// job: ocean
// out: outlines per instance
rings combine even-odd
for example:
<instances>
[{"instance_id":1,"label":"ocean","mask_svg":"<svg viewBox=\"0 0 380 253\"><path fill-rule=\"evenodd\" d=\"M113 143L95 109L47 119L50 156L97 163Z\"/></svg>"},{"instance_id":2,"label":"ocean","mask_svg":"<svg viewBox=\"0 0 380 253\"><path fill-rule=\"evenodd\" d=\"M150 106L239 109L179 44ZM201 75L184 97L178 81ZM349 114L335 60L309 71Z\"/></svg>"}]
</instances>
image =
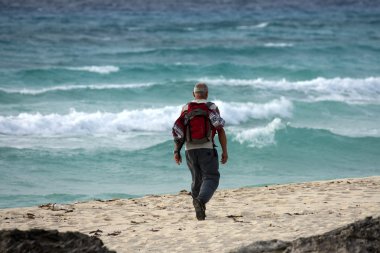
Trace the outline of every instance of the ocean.
<instances>
[{"instance_id":1,"label":"ocean","mask_svg":"<svg viewBox=\"0 0 380 253\"><path fill-rule=\"evenodd\" d=\"M229 155L229 163L220 166L221 177L220 188L233 188L340 178L380 175L380 1L302 1L234 1L230 0L152 1L91 0L43 1L0 0L0 208L31 206L46 203L66 203L95 199L128 198L153 194L176 193L183 189L190 190L191 176L186 164L176 165L172 156L173 146L171 128L183 105L192 99L192 89L198 81L209 85L209 99L217 104L226 123Z\"/></svg>"}]
</instances>

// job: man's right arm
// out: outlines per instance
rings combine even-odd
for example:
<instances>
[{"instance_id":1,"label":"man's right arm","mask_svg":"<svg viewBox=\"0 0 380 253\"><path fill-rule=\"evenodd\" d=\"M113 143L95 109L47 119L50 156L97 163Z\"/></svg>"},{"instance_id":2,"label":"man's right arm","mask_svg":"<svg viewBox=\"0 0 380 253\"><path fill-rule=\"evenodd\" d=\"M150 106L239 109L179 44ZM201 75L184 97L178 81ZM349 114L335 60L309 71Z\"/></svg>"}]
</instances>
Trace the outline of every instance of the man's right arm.
<instances>
[{"instance_id":1,"label":"man's right arm","mask_svg":"<svg viewBox=\"0 0 380 253\"><path fill-rule=\"evenodd\" d=\"M182 162L182 158L180 152L181 147L180 146L178 143L174 143L174 159L175 161L179 166Z\"/></svg>"}]
</instances>

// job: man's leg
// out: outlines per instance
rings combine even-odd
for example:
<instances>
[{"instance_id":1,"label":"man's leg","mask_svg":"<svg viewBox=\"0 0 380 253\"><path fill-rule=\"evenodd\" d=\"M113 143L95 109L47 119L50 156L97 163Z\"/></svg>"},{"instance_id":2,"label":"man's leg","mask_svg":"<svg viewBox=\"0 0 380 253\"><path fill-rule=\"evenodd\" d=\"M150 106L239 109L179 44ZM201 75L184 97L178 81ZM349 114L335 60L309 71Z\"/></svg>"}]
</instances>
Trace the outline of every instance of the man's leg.
<instances>
[{"instance_id":1,"label":"man's leg","mask_svg":"<svg viewBox=\"0 0 380 253\"><path fill-rule=\"evenodd\" d=\"M191 192L192 196L194 199L198 197L200 190L202 182L202 172L199 166L197 157L196 152L195 150L187 150L186 152L185 150L187 164L192 176Z\"/></svg>"},{"instance_id":2,"label":"man's leg","mask_svg":"<svg viewBox=\"0 0 380 253\"><path fill-rule=\"evenodd\" d=\"M196 214L196 218L199 220L205 220L206 215L205 214L205 207L203 203L198 199L200 190L202 183L202 171L200 168L198 161L198 157L199 153L198 150L189 150L187 151L186 152L186 158L187 164L192 175L192 191L193 203L195 210Z\"/></svg>"},{"instance_id":3,"label":"man's leg","mask_svg":"<svg viewBox=\"0 0 380 253\"><path fill-rule=\"evenodd\" d=\"M220 175L219 172L219 168L218 155L216 150L210 149L199 149L198 160L200 168L202 172L202 182L198 196L198 198L201 202L201 203L205 204L211 199L219 184Z\"/></svg>"}]
</instances>

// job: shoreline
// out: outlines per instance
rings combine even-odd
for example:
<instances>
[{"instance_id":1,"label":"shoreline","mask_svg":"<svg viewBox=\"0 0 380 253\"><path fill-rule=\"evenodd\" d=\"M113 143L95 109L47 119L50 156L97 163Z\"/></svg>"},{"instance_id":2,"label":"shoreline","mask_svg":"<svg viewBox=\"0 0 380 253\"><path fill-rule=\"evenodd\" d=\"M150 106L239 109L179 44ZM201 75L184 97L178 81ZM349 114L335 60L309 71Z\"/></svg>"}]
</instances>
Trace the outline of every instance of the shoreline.
<instances>
[{"instance_id":1,"label":"shoreline","mask_svg":"<svg viewBox=\"0 0 380 253\"><path fill-rule=\"evenodd\" d=\"M279 239L288 241L303 237L321 234L369 216L380 217L380 175L362 178L351 178L265 186L218 190L207 206L205 222L196 220L190 197L186 191L178 194L148 195L140 198L130 199L97 200L70 204L49 204L38 207L24 207L0 209L0 229L15 229L26 230L37 228L50 230L56 229L61 232L76 231L100 238L109 249L119 252L189 252L226 252L259 240Z\"/></svg>"},{"instance_id":2,"label":"shoreline","mask_svg":"<svg viewBox=\"0 0 380 253\"><path fill-rule=\"evenodd\" d=\"M105 202L117 200L123 200L140 199L145 197L154 196L178 195L183 191L187 191L187 189L180 189L182 190L174 191L157 193L153 193L130 195L133 197L114 197L110 198L92 197L76 200L71 200L59 202L50 201L39 202L41 203L20 206L0 207L0 211L10 209L29 208L36 207L42 205L52 204L59 205L70 205L82 203L95 202ZM273 182L256 184L254 185L244 185L240 187L232 188L229 187L225 188L218 187L217 191L226 191L240 189L246 189L268 187L285 185L302 184L316 182L321 182L338 180L351 179L349 180L366 178L377 177L377 174L372 176L359 177L337 178L330 178L318 180L306 181L297 181L278 183ZM125 195L129 194L119 193ZM120 195L118 193L115 195Z\"/></svg>"}]
</instances>

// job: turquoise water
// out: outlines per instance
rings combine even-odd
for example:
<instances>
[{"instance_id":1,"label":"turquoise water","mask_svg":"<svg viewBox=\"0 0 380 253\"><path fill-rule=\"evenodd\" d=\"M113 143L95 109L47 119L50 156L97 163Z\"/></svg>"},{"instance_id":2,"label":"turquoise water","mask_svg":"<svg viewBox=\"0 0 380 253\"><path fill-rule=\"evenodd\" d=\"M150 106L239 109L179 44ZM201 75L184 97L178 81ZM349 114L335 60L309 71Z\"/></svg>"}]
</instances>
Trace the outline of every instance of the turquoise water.
<instances>
[{"instance_id":1,"label":"turquoise water","mask_svg":"<svg viewBox=\"0 0 380 253\"><path fill-rule=\"evenodd\" d=\"M172 158L171 128L183 104L192 99L191 91L196 82L203 81L209 85L210 99L218 105L225 121L229 144L229 164L220 167L222 176L220 188L226 188L349 177L380 175L380 3L376 1L349 2L335 1L322 2L288 1L212 1L179 3L172 0L160 1L67 1L64 6L51 2L35 2L1 1L0 9L0 208L35 205L49 202L66 203L80 200L136 197L148 194L173 193L190 188L190 174L185 164L177 167Z\"/></svg>"}]
</instances>

